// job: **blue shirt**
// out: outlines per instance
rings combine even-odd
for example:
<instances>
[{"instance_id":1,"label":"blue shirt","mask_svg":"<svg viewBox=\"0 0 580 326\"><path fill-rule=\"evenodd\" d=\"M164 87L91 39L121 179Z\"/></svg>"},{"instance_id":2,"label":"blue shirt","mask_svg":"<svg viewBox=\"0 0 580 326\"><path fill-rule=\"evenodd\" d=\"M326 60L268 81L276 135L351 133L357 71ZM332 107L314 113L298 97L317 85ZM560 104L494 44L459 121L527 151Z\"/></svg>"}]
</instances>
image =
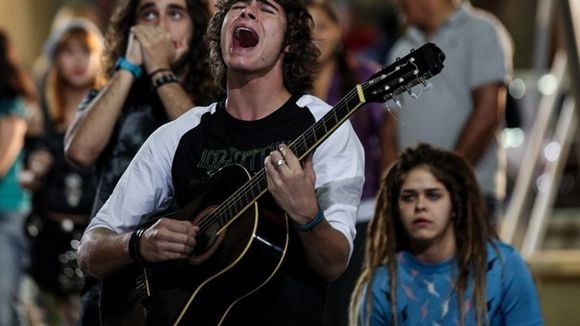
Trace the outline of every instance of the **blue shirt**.
<instances>
[{"instance_id":1,"label":"blue shirt","mask_svg":"<svg viewBox=\"0 0 580 326\"><path fill-rule=\"evenodd\" d=\"M403 251L397 255L398 270L397 275L397 312L399 325L459 325L459 310L454 286L457 274L457 263L454 258L437 264L427 264L417 261L410 252ZM543 321L537 292L528 267L518 252L512 247L497 240L495 244L499 250L499 255L492 245L488 243L488 267L485 292L487 304L489 325L542 325ZM390 325L392 321L390 302L389 274L385 265L375 269L372 285L372 299L370 325ZM464 310L466 317L466 325L477 325L475 317L475 308L472 296L474 279L470 278L468 288L464 295ZM360 302L361 316L359 324L366 325L366 290Z\"/></svg>"}]
</instances>

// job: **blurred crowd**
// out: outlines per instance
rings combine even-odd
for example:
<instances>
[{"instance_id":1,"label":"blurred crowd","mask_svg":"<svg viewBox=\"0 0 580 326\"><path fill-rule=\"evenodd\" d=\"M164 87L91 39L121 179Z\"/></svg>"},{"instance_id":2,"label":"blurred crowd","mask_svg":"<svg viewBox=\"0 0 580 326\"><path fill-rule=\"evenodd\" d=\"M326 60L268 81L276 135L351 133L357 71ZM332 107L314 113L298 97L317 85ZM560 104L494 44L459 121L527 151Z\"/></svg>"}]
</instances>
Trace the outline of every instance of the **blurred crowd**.
<instances>
[{"instance_id":1,"label":"blurred crowd","mask_svg":"<svg viewBox=\"0 0 580 326\"><path fill-rule=\"evenodd\" d=\"M65 154L65 138L75 122L78 108L96 97L91 91L102 90L106 94L113 68L105 63L105 32L113 3L103 1L85 6L64 6L55 15L50 33L34 66L27 70L19 64L9 30L0 30L0 260L0 326L25 325L77 325L82 317L82 295L94 286L95 281L84 276L76 260L76 253L82 233L93 213L99 180L95 164L72 164ZM446 65L450 72L433 81L434 88L416 103L409 95L400 101L367 105L353 116L351 122L365 149L365 183L357 226L357 236L351 263L346 273L328 287L325 325L346 325L350 297L363 262L365 236L369 221L375 213L375 201L381 176L400 150L419 142L429 142L464 155L474 166L485 191L487 208L492 216L500 216L505 196L505 172L502 167L504 157L497 142L498 132L505 122L506 86L511 77L512 41L500 22L489 13L480 12L468 3L447 7L442 3L455 1L426 1L426 7L418 7L405 0L389 2L381 6L371 4L308 0L307 5L315 25L313 37L320 50L320 69L311 92L333 106L358 84L422 43L433 42L439 44L447 55ZM479 37L479 48L471 48L466 38ZM183 91L202 102L202 98L186 87ZM175 77L158 69L165 82ZM146 71L152 77L159 72L151 65ZM425 112L422 118L414 120L419 111ZM398 102L403 104L402 111L397 108Z\"/></svg>"}]
</instances>

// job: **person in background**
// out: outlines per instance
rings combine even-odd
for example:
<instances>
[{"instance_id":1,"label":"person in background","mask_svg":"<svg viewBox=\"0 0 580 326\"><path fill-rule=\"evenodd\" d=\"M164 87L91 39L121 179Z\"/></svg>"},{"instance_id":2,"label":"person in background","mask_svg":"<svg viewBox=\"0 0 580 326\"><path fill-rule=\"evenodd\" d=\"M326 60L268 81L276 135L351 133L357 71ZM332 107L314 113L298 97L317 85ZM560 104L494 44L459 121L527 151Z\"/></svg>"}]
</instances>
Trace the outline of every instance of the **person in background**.
<instances>
[{"instance_id":1,"label":"person in background","mask_svg":"<svg viewBox=\"0 0 580 326\"><path fill-rule=\"evenodd\" d=\"M199 233L209 224L195 221L171 219L162 214L148 225L140 225L147 215L164 209L167 203L173 201L181 208L204 198L196 195L220 169L233 164L244 167L253 180L263 180L259 205L271 199L285 212L287 219L270 215L288 237L282 247L252 232L252 238L273 249L284 248L284 261L272 281L239 302L243 309L232 308L239 315L228 321L243 325L320 325L322 321L326 283L337 278L345 270L352 250L356 216L363 185L363 149L348 120L340 126L301 162L298 156L300 148L291 148L287 144L298 137L332 109L317 97L305 94L312 85L319 52L311 38L312 19L300 0L261 1L227 0L216 2L216 11L208 30L211 63L218 83L226 89L228 98L205 107L197 107L158 129L141 148L123 175L113 193L91 222L83 236L79 250L80 265L96 277L108 277L133 264L150 263L187 259L196 245ZM159 315L164 306L179 307L185 303L181 295L163 298L162 291L153 290L147 316ZM193 324L204 317L204 311L185 315L182 324ZM247 262L251 273L265 269L265 259ZM244 240L221 249L228 251L245 247ZM238 224L234 222L223 229L229 234L236 234ZM171 269L164 278L180 280L180 274ZM219 299L225 296L220 291L210 291ZM110 296L117 298L119 289L114 287ZM251 216L245 215L235 221L245 221ZM227 291L236 291L236 286L228 286ZM241 210L231 207L235 214Z\"/></svg>"},{"instance_id":2,"label":"person in background","mask_svg":"<svg viewBox=\"0 0 580 326\"><path fill-rule=\"evenodd\" d=\"M65 137L65 156L76 165L85 167L96 166L98 178L98 186L92 214L96 213L110 195L120 177L147 137L161 125L176 118L197 104L203 104L217 96L207 61L208 51L204 36L210 16L208 0L120 0L114 12L106 36L105 58L104 69L108 77L108 82L103 88L91 92L79 107L78 112ZM83 306L92 307L82 325L94 325L97 320L97 287L92 287L83 298L88 302Z\"/></svg>"},{"instance_id":3,"label":"person in background","mask_svg":"<svg viewBox=\"0 0 580 326\"><path fill-rule=\"evenodd\" d=\"M29 152L27 169L21 179L23 185L33 191L33 213L29 219L27 229L31 238L31 265L28 271L39 289L37 302L44 313L44 322L48 325L75 325L78 320L80 304L80 293L83 283L83 279L75 257L75 249L71 245L71 241L80 239L81 234L88 223L96 188L96 179L93 168L77 168L67 161L64 155L64 136L67 128L73 120L78 106L90 90L101 87L105 81L101 68L101 57L103 49L103 38L97 27L90 20L76 18L64 23L49 36L46 45L45 54L49 61L48 70L43 80L41 108L42 112L42 134L27 139Z\"/></svg>"},{"instance_id":4,"label":"person in background","mask_svg":"<svg viewBox=\"0 0 580 326\"><path fill-rule=\"evenodd\" d=\"M506 97L506 86L512 74L512 46L510 37L503 25L490 14L472 7L468 1L456 0L397 0L407 27L406 33L396 43L391 50L388 60L390 64L413 48L418 48L426 42L436 43L446 55L445 69L431 80L433 87L428 93L415 89L415 93L420 94L418 100L404 94L400 99L404 108L387 116L385 146L382 151L388 164L395 159L398 150L423 142L454 151L468 159L474 167L491 217L497 222L505 192L505 152L499 142L499 131L503 123Z\"/></svg>"},{"instance_id":5,"label":"person in background","mask_svg":"<svg viewBox=\"0 0 580 326\"><path fill-rule=\"evenodd\" d=\"M348 303L362 264L364 253L364 242L367 225L374 213L375 197L381 172L383 168L380 161L381 135L384 118L384 110L382 104L370 103L359 110L349 119L365 150L365 181L357 218L356 231L354 250L347 269L336 281L330 283L327 290L324 323L328 325L346 325L348 321ZM371 61L365 61L351 56L344 47L342 41L343 34L338 14L332 3L325 0L306 0L306 6L314 21L313 39L321 53L318 61L320 69L315 78L313 86L313 94L334 106L350 91L359 83L365 81L380 69L379 65Z\"/></svg>"},{"instance_id":6,"label":"person in background","mask_svg":"<svg viewBox=\"0 0 580 326\"><path fill-rule=\"evenodd\" d=\"M374 219L370 222L366 243L364 268L353 293L350 309L350 325L543 325L538 295L530 272L525 262L515 249L498 239L487 213L481 193L471 165L467 160L453 152L434 148L424 143L401 153L382 180Z\"/></svg>"},{"instance_id":7,"label":"person in background","mask_svg":"<svg viewBox=\"0 0 580 326\"><path fill-rule=\"evenodd\" d=\"M352 1L348 3L348 9L347 14L343 19L343 28L344 32L343 39L344 44L351 54L361 59L371 60L375 62L384 62L395 40L399 37L401 26L394 1Z\"/></svg>"},{"instance_id":8,"label":"person in background","mask_svg":"<svg viewBox=\"0 0 580 326\"><path fill-rule=\"evenodd\" d=\"M68 22L72 19L83 18L88 20L95 24L100 31L104 30L105 26L105 23L108 23L108 17L106 22L105 20L106 14L105 15L106 6L103 4L96 4L96 2L78 1L64 1L55 12L50 24L50 30L47 36L47 38L57 30L64 24ZM46 51L42 51L35 60L31 69L33 77L35 81L41 81L45 76L50 64L50 59L46 55Z\"/></svg>"},{"instance_id":9,"label":"person in background","mask_svg":"<svg viewBox=\"0 0 580 326\"><path fill-rule=\"evenodd\" d=\"M30 199L28 193L20 186L18 177L23 165L23 148L28 124L27 120L31 112L30 107L37 105L37 94L31 78L27 76L17 61L13 46L6 31L0 29L0 259L0 325L14 326L19 324L15 307L17 294L26 258L26 250L24 234L24 222L30 208Z\"/></svg>"}]
</instances>

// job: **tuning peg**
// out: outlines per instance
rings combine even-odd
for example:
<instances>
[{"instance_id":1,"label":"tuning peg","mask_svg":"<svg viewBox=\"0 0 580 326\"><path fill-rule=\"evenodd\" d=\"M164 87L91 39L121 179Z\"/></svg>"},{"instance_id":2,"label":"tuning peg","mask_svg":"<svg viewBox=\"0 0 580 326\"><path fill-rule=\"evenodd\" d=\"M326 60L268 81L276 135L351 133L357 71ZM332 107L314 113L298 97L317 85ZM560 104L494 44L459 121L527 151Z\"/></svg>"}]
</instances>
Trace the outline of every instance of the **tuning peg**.
<instances>
[{"instance_id":1,"label":"tuning peg","mask_svg":"<svg viewBox=\"0 0 580 326\"><path fill-rule=\"evenodd\" d=\"M389 99L385 99L384 105L387 112L392 112L393 110L389 104L392 102L396 105L398 109L402 109L402 105L400 101L396 95L391 95L393 96Z\"/></svg>"},{"instance_id":2,"label":"tuning peg","mask_svg":"<svg viewBox=\"0 0 580 326\"><path fill-rule=\"evenodd\" d=\"M405 85L406 92L414 99L418 99L419 97L419 95L418 95L412 91L410 87L406 86Z\"/></svg>"},{"instance_id":3,"label":"tuning peg","mask_svg":"<svg viewBox=\"0 0 580 326\"><path fill-rule=\"evenodd\" d=\"M420 78L419 81L422 86L422 87L419 88L419 90L418 94L413 92L410 88L411 87L405 86L405 88L406 92L414 99L418 99L422 94L424 91L428 91L432 89L433 85L428 81L423 78Z\"/></svg>"},{"instance_id":4,"label":"tuning peg","mask_svg":"<svg viewBox=\"0 0 580 326\"><path fill-rule=\"evenodd\" d=\"M402 108L402 105L397 95L393 95L392 99L396 106L400 109Z\"/></svg>"},{"instance_id":5,"label":"tuning peg","mask_svg":"<svg viewBox=\"0 0 580 326\"><path fill-rule=\"evenodd\" d=\"M424 91L428 91L432 89L433 88L433 84L429 81L426 80L422 78L421 81L422 86L423 84L423 89Z\"/></svg>"}]
</instances>

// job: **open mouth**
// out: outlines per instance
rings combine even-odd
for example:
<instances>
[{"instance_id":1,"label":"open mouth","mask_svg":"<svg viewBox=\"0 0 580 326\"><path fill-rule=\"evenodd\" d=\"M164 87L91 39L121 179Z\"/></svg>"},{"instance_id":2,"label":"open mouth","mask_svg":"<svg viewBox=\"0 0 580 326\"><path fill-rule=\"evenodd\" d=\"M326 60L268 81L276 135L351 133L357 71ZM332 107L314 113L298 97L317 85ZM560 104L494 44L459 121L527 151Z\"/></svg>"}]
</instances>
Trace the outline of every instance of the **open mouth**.
<instances>
[{"instance_id":1,"label":"open mouth","mask_svg":"<svg viewBox=\"0 0 580 326\"><path fill-rule=\"evenodd\" d=\"M238 27L234 33L234 46L244 48L249 48L254 47L258 44L259 40L257 33L250 29L245 27Z\"/></svg>"}]
</instances>

